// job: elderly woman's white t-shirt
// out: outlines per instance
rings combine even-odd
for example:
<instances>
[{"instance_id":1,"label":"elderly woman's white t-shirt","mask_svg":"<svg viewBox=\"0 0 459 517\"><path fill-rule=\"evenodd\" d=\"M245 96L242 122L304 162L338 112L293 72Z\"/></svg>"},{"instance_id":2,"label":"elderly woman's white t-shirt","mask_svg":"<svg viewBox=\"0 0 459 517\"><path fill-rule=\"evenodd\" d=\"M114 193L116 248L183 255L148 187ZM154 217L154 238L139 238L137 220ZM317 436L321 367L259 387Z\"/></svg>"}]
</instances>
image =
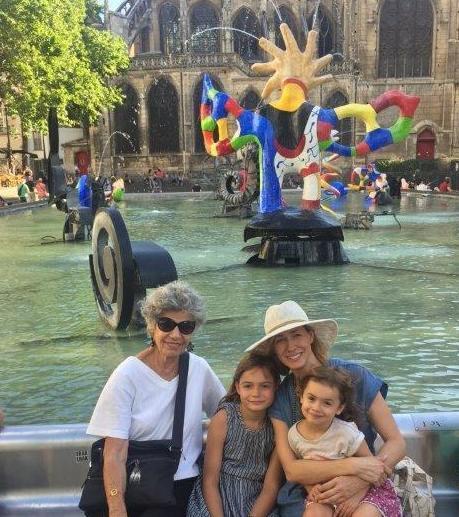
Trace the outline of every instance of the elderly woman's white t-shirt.
<instances>
[{"instance_id":1,"label":"elderly woman's white t-shirt","mask_svg":"<svg viewBox=\"0 0 459 517\"><path fill-rule=\"evenodd\" d=\"M103 437L109 437L142 441L171 438L178 377L170 381L164 380L137 357L128 357L113 372L102 391L95 408L87 430L87 434ZM190 353L185 409L183 440L183 450L178 469L174 477L175 480L185 479L199 474L196 462L202 450L202 424L203 412L209 417L213 416L219 401L226 393L223 386L206 361L198 356Z\"/></svg>"}]
</instances>

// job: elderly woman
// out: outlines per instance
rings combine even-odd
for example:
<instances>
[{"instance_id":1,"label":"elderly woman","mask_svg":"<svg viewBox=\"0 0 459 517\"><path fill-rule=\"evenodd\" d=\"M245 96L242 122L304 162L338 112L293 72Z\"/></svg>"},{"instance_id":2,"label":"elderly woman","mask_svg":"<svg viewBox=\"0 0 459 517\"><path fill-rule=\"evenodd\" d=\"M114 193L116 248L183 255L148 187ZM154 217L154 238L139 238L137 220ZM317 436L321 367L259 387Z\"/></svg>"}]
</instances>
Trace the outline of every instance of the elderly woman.
<instances>
[{"instance_id":1,"label":"elderly woman","mask_svg":"<svg viewBox=\"0 0 459 517\"><path fill-rule=\"evenodd\" d=\"M197 461L202 451L202 413L212 416L225 391L221 383L205 360L193 354L190 355L185 404L185 413L183 435L183 449L178 468L174 477L174 491L177 502L176 507L150 508L140 512L127 512L124 497L126 482L126 461L128 449L128 440L144 440L171 439L174 411L174 405L178 381L179 356L187 349L196 328L203 323L205 318L203 301L199 295L184 282L175 281L152 291L143 302L142 311L151 340L151 345L136 356L128 357L116 368L103 389L93 413L87 433L105 438L104 461L104 481L110 517L185 516L187 504L194 481L198 474Z\"/></svg>"},{"instance_id":2,"label":"elderly woman","mask_svg":"<svg viewBox=\"0 0 459 517\"><path fill-rule=\"evenodd\" d=\"M385 399L388 387L382 380L365 368L355 363L328 357L328 352L337 335L338 327L336 321L328 319L311 321L301 307L294 301L288 301L269 307L265 317L265 336L246 350L259 349L273 355L288 374L281 383L270 413L275 433L276 446L287 480L277 496L282 517L299 516L303 513L305 494L302 487L306 485L316 485L313 490L312 499L325 504L338 505L338 515L343 516L351 515L365 495L371 484L381 485L396 463L404 456L405 444ZM371 451L374 452L374 441L378 431L384 443L377 457L353 458L334 460L304 460L296 458L288 443L288 429L302 418L299 401L295 389L297 381L322 364L346 369L355 380L356 402L363 411L362 420L359 424Z\"/></svg>"}]
</instances>

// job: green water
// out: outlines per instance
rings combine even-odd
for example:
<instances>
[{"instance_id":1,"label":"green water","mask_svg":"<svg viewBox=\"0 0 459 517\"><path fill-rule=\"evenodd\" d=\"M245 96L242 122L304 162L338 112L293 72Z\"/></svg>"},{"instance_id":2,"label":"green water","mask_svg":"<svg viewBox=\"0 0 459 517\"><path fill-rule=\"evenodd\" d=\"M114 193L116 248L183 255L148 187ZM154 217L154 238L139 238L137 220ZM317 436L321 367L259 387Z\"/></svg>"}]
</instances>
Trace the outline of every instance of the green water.
<instances>
[{"instance_id":1,"label":"green water","mask_svg":"<svg viewBox=\"0 0 459 517\"><path fill-rule=\"evenodd\" d=\"M209 321L194 339L195 351L207 359L227 386L237 360L247 345L261 337L264 311L268 305L290 299L298 301L312 318L335 317L340 325L339 338L333 349L333 355L358 361L370 367L390 382L389 403L395 412L457 410L459 405L459 199L442 200L437 197L402 197L401 206L394 206L402 226L400 231L392 216L377 217L371 231L345 230L345 247L353 264L346 266L258 269L245 266L248 255L241 251L244 220L212 218L221 204L211 199L158 200L153 197L144 201L127 201L120 207L132 239L151 239L167 248L174 260L180 277L187 280L203 294L208 304ZM147 343L144 332L111 332L98 319L90 282L88 262L89 243L40 245L41 236L50 235L60 238L65 216L53 208L44 208L18 215L0 218L0 349L1 355L0 404L6 411L8 424L84 422L88 420L99 393L111 371L125 356L137 353ZM362 198L354 194L345 206L336 207L340 213L361 208Z\"/></svg>"}]
</instances>

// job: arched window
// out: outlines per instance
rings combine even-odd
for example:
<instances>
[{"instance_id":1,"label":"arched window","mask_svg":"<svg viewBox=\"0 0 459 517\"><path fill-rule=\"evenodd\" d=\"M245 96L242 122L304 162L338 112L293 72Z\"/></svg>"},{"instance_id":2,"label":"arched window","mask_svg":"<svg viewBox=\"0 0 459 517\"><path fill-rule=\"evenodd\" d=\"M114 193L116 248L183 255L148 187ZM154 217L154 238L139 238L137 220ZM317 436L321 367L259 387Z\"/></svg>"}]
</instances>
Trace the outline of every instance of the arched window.
<instances>
[{"instance_id":1,"label":"arched window","mask_svg":"<svg viewBox=\"0 0 459 517\"><path fill-rule=\"evenodd\" d=\"M416 155L419 160L433 160L435 157L435 136L431 129L426 128L417 135Z\"/></svg>"},{"instance_id":2,"label":"arched window","mask_svg":"<svg viewBox=\"0 0 459 517\"><path fill-rule=\"evenodd\" d=\"M234 52L238 53L245 61L255 61L259 59L259 50L258 41L254 38L239 32L234 32L233 36L234 46ZM261 32L260 25L253 11L243 6L239 11L233 22L233 27L251 34L257 38L261 37Z\"/></svg>"},{"instance_id":3,"label":"arched window","mask_svg":"<svg viewBox=\"0 0 459 517\"><path fill-rule=\"evenodd\" d=\"M278 15L275 10L273 14L274 19L275 33L275 40L276 46L285 50L285 46L282 35L279 28L281 23L285 23L288 25L298 44L301 44L298 38L299 34L298 29L298 25L295 17L289 8L285 6L280 6L279 8L280 20Z\"/></svg>"},{"instance_id":4,"label":"arched window","mask_svg":"<svg viewBox=\"0 0 459 517\"><path fill-rule=\"evenodd\" d=\"M350 118L346 118L339 121L337 129L339 132L339 138L338 143L348 146L352 144L352 140L351 127L352 127ZM349 103L348 99L341 92L337 91L330 96L325 104L325 108L335 108Z\"/></svg>"},{"instance_id":5,"label":"arched window","mask_svg":"<svg viewBox=\"0 0 459 517\"><path fill-rule=\"evenodd\" d=\"M151 88L148 97L149 123L149 145L151 153L172 152L179 152L179 117L178 112L179 104L179 100L177 92L173 84L165 78L160 78Z\"/></svg>"},{"instance_id":6,"label":"arched window","mask_svg":"<svg viewBox=\"0 0 459 517\"><path fill-rule=\"evenodd\" d=\"M249 89L242 98L240 102L240 104L243 108L254 111L258 106L260 102L260 97L257 92L251 89Z\"/></svg>"},{"instance_id":7,"label":"arched window","mask_svg":"<svg viewBox=\"0 0 459 517\"><path fill-rule=\"evenodd\" d=\"M115 155L139 153L139 130L138 125L139 101L138 96L134 88L129 85L122 86L123 95L125 96L123 104L116 107L114 113L115 131L120 132L114 135L115 147Z\"/></svg>"},{"instance_id":8,"label":"arched window","mask_svg":"<svg viewBox=\"0 0 459 517\"><path fill-rule=\"evenodd\" d=\"M316 27L320 28L319 29L318 50L318 57L321 57L334 51L334 34L333 27L332 23L327 15L320 5L317 12ZM308 19L308 27L312 30L314 21L313 16Z\"/></svg>"},{"instance_id":9,"label":"arched window","mask_svg":"<svg viewBox=\"0 0 459 517\"><path fill-rule=\"evenodd\" d=\"M213 6L207 3L199 3L193 7L191 14L190 28L191 30L191 50L196 53L216 53L220 52L220 37L219 30L205 30L219 27L220 25L219 19ZM194 36L202 31L206 31L196 36Z\"/></svg>"},{"instance_id":10,"label":"arched window","mask_svg":"<svg viewBox=\"0 0 459 517\"><path fill-rule=\"evenodd\" d=\"M139 37L140 43L140 53L146 53L150 52L150 27L146 27L141 30Z\"/></svg>"},{"instance_id":11,"label":"arched window","mask_svg":"<svg viewBox=\"0 0 459 517\"><path fill-rule=\"evenodd\" d=\"M180 28L180 17L178 8L170 3L166 3L161 6L159 15L160 35L160 44L161 52L164 54L180 53L182 49L181 47Z\"/></svg>"},{"instance_id":12,"label":"arched window","mask_svg":"<svg viewBox=\"0 0 459 517\"><path fill-rule=\"evenodd\" d=\"M419 77L431 75L431 62L433 39L433 12L430 0L386 0L382 6L379 30L379 56L378 77Z\"/></svg>"},{"instance_id":13,"label":"arched window","mask_svg":"<svg viewBox=\"0 0 459 517\"><path fill-rule=\"evenodd\" d=\"M200 114L200 110L202 95L203 82L203 78L201 78L195 87L193 95L194 128L194 148L196 153L205 153L205 148L201 128ZM219 91L225 91L221 83L218 79L210 75L213 86ZM217 137L218 131L215 132L215 137Z\"/></svg>"}]
</instances>

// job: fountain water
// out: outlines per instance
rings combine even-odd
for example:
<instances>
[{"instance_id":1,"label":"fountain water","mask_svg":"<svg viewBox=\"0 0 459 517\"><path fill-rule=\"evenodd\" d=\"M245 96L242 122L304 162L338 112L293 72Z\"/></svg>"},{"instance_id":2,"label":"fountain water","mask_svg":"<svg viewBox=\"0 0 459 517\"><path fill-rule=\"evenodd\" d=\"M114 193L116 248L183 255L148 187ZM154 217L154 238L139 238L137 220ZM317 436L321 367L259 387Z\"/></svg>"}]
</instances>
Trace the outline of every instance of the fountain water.
<instances>
[{"instance_id":1,"label":"fountain water","mask_svg":"<svg viewBox=\"0 0 459 517\"><path fill-rule=\"evenodd\" d=\"M270 0L271 3L275 11L277 16L278 16L279 22L282 23L283 21L280 11L279 7L278 6L274 0Z\"/></svg>"},{"instance_id":2,"label":"fountain water","mask_svg":"<svg viewBox=\"0 0 459 517\"><path fill-rule=\"evenodd\" d=\"M259 38L248 32L243 30L231 27L228 27L221 26L217 27L213 27L204 29L193 34L192 35L190 39L191 40L205 33L216 30L221 30L221 31L225 30L242 33L243 34L259 41ZM189 40L186 40L185 43L186 47L188 46Z\"/></svg>"},{"instance_id":3,"label":"fountain water","mask_svg":"<svg viewBox=\"0 0 459 517\"><path fill-rule=\"evenodd\" d=\"M317 0L314 8L314 12L311 26L311 30L318 30L321 28L317 26L318 19L319 8L320 6L321 0Z\"/></svg>"},{"instance_id":4,"label":"fountain water","mask_svg":"<svg viewBox=\"0 0 459 517\"><path fill-rule=\"evenodd\" d=\"M135 151L135 147L131 139L129 134L126 133L121 131L115 130L110 134L105 143L101 153L100 160L97 177L101 177L101 170L103 162L105 151L113 136L118 135L122 136L124 138L128 141L131 146L133 151Z\"/></svg>"},{"instance_id":5,"label":"fountain water","mask_svg":"<svg viewBox=\"0 0 459 517\"><path fill-rule=\"evenodd\" d=\"M201 30L191 35L190 40L192 40L197 37L207 32L218 30L224 31L225 30L241 33L258 41L261 39L247 31L233 27L220 26L218 27L212 27ZM283 22L282 16L279 7L275 1L276 0L269 0L272 5L280 24ZM263 14L262 32L264 37L268 37L267 30L267 23L266 14L264 11ZM185 40L185 47L188 48L189 40Z\"/></svg>"}]
</instances>

